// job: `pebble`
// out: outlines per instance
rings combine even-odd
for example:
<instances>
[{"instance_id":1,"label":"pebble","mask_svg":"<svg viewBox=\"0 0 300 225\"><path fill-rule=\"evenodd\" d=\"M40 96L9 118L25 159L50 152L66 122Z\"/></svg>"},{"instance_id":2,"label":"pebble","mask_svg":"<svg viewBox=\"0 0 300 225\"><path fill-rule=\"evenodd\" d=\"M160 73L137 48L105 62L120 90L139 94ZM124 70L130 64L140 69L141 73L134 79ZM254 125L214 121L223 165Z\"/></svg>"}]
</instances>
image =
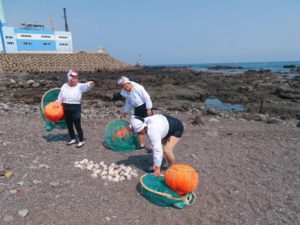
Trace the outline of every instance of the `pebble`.
<instances>
[{"instance_id":1,"label":"pebble","mask_svg":"<svg viewBox=\"0 0 300 225\"><path fill-rule=\"evenodd\" d=\"M14 217L11 215L7 215L3 217L5 218L3 219L5 222L9 222L13 221Z\"/></svg>"},{"instance_id":2,"label":"pebble","mask_svg":"<svg viewBox=\"0 0 300 225\"><path fill-rule=\"evenodd\" d=\"M16 184L19 184L21 186L25 185L24 184L24 181L21 181Z\"/></svg>"},{"instance_id":3,"label":"pebble","mask_svg":"<svg viewBox=\"0 0 300 225\"><path fill-rule=\"evenodd\" d=\"M60 186L59 181L53 181L55 182L50 182L50 186L55 188L59 186L59 184Z\"/></svg>"},{"instance_id":4,"label":"pebble","mask_svg":"<svg viewBox=\"0 0 300 225\"><path fill-rule=\"evenodd\" d=\"M105 217L105 220L109 222L111 220L110 217Z\"/></svg>"},{"instance_id":5,"label":"pebble","mask_svg":"<svg viewBox=\"0 0 300 225\"><path fill-rule=\"evenodd\" d=\"M35 184L38 184L43 183L39 180L33 180L32 182Z\"/></svg>"},{"instance_id":6,"label":"pebble","mask_svg":"<svg viewBox=\"0 0 300 225\"><path fill-rule=\"evenodd\" d=\"M18 211L19 216L23 218L24 217L25 217L29 214L29 210L27 209L23 209Z\"/></svg>"}]
</instances>

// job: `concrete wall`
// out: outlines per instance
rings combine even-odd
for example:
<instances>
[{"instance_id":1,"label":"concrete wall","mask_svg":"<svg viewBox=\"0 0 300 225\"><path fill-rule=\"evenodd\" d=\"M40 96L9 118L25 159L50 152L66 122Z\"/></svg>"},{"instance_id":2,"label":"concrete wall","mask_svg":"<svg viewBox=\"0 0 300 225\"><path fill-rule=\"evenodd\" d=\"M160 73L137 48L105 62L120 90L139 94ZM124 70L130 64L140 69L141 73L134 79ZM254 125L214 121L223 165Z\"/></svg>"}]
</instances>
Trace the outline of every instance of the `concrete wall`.
<instances>
[{"instance_id":1,"label":"concrete wall","mask_svg":"<svg viewBox=\"0 0 300 225\"><path fill-rule=\"evenodd\" d=\"M90 53L63 54L55 54L50 54L0 54L0 72L45 72L49 73L54 72L66 72L71 69L75 69L81 72L111 71L126 70L133 69L133 67L112 57L108 54Z\"/></svg>"}]
</instances>

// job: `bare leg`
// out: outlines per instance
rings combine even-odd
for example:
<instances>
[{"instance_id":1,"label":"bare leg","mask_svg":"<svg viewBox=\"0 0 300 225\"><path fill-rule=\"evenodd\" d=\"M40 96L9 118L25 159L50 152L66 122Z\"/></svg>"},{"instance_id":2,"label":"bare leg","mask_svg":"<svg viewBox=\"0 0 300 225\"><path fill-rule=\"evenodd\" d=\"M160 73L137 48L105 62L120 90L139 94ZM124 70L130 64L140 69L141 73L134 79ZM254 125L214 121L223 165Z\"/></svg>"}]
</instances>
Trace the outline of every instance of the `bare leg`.
<instances>
[{"instance_id":1,"label":"bare leg","mask_svg":"<svg viewBox=\"0 0 300 225\"><path fill-rule=\"evenodd\" d=\"M172 136L170 137L169 137L164 146L164 153L168 162L168 166L171 167L173 164L174 166L175 161L175 157L173 153L174 148L178 142L179 140L179 138Z\"/></svg>"},{"instance_id":2,"label":"bare leg","mask_svg":"<svg viewBox=\"0 0 300 225\"><path fill-rule=\"evenodd\" d=\"M137 136L140 146L143 147L145 146L144 137L144 135L142 134L137 134Z\"/></svg>"}]
</instances>

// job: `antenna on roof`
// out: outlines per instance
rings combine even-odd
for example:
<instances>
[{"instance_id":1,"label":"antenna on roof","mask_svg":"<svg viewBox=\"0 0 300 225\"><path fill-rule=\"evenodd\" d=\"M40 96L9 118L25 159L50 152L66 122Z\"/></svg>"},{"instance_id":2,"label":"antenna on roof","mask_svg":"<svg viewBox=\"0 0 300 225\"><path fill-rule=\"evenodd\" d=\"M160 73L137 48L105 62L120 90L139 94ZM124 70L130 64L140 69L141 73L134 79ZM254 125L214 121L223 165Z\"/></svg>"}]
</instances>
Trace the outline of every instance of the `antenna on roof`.
<instances>
[{"instance_id":1,"label":"antenna on roof","mask_svg":"<svg viewBox=\"0 0 300 225\"><path fill-rule=\"evenodd\" d=\"M64 15L65 25L65 31L68 32L69 30L68 24L67 21L66 8L63 8Z\"/></svg>"}]
</instances>

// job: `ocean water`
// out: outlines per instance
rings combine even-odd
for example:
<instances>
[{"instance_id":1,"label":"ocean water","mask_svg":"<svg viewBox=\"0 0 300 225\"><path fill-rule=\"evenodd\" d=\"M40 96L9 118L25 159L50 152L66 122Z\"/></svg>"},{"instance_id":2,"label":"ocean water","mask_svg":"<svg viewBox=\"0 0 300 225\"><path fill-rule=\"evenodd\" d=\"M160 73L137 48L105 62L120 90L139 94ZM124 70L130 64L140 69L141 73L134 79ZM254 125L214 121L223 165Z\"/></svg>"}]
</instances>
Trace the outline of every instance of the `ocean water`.
<instances>
[{"instance_id":1,"label":"ocean water","mask_svg":"<svg viewBox=\"0 0 300 225\"><path fill-rule=\"evenodd\" d=\"M294 65L298 67L300 67L300 61L286 61L284 62L259 62L237 63L218 63L196 64L188 64L158 65L160 66L181 67L185 67L190 68L196 71L199 71L208 72L227 75L228 74L241 74L248 70L257 70L255 71L264 70L270 70L273 72L275 72L293 74L293 76L297 76L300 75L300 73L296 73L292 71L288 68L284 68L285 65ZM240 69L223 69L217 70L209 69L210 67L214 67L216 66L222 66L239 67L243 67Z\"/></svg>"},{"instance_id":2,"label":"ocean water","mask_svg":"<svg viewBox=\"0 0 300 225\"><path fill-rule=\"evenodd\" d=\"M233 104L225 103L221 101L217 98L208 98L204 103L205 108L215 108L220 110L229 111L240 112L244 112L245 110L243 105L239 104Z\"/></svg>"}]
</instances>

